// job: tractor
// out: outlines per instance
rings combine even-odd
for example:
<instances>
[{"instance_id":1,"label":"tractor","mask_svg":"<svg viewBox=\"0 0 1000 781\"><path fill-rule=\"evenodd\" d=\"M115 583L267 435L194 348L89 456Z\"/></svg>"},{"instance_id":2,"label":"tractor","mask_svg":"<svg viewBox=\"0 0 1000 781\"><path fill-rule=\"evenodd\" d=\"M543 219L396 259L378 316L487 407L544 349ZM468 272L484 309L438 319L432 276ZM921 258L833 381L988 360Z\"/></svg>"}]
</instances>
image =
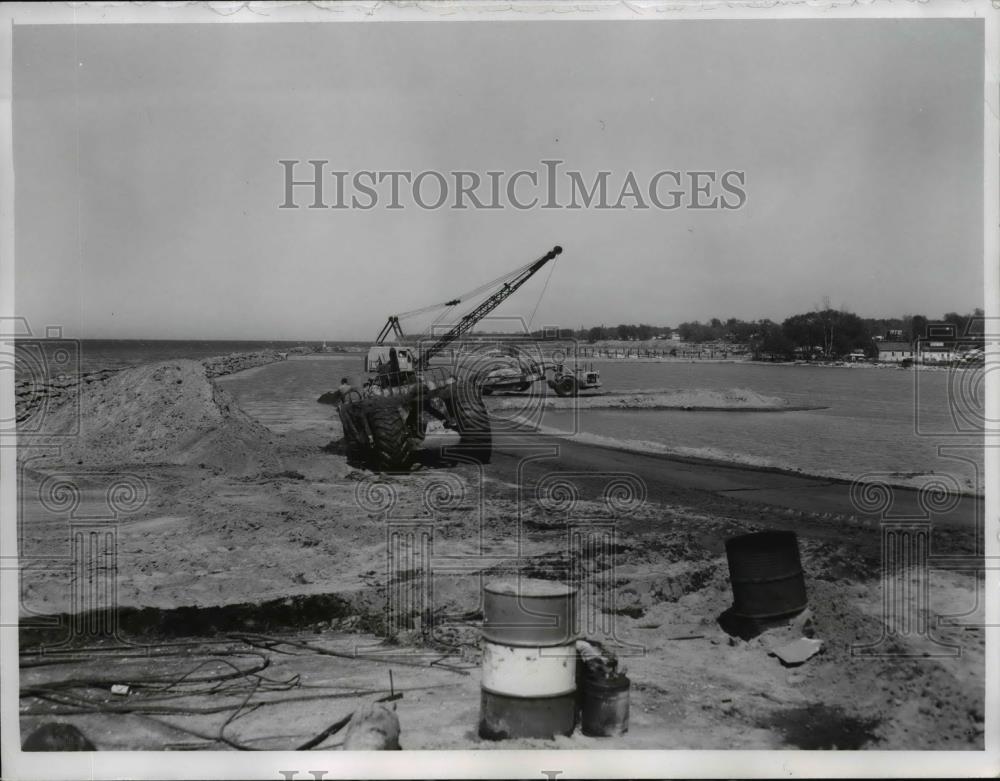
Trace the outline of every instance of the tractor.
<instances>
[{"instance_id":1,"label":"tractor","mask_svg":"<svg viewBox=\"0 0 1000 781\"><path fill-rule=\"evenodd\" d=\"M485 378L475 365L464 371L454 366L431 366L430 362L498 306L563 250L557 246L540 258L507 274L490 284L495 289L451 328L426 347L407 343L400 324L401 318L437 308L454 307L462 303L460 298L410 312L390 316L365 359L366 381L361 389L351 389L342 394L337 409L343 428L348 459L368 465L381 471L404 471L410 468L432 418L442 421L445 427L456 431L461 438L455 453L477 463L489 463L492 453L492 433L489 415L482 398ZM480 287L473 294L483 293L486 287Z\"/></svg>"},{"instance_id":2,"label":"tractor","mask_svg":"<svg viewBox=\"0 0 1000 781\"><path fill-rule=\"evenodd\" d=\"M566 368L563 363L557 363L548 368L552 369L553 376L547 380L548 385L560 397L576 396L581 390L588 390L601 387L599 371L594 370L592 364L589 368L581 367L575 367L571 370Z\"/></svg>"}]
</instances>

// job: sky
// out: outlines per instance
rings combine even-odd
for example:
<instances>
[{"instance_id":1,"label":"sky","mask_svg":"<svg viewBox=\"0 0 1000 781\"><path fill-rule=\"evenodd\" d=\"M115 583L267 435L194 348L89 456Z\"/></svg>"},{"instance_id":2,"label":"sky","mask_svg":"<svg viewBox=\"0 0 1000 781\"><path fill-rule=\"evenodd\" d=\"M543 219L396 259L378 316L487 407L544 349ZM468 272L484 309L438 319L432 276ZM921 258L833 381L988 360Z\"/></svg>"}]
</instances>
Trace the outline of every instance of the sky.
<instances>
[{"instance_id":1,"label":"sky","mask_svg":"<svg viewBox=\"0 0 1000 781\"><path fill-rule=\"evenodd\" d=\"M22 26L14 30L15 307L36 329L61 324L66 335L85 338L371 339L391 313L446 300L562 245L563 255L496 310L496 317L564 327L643 322L662 325L721 317L781 319L829 303L869 317L967 312L983 303L983 27L975 20L505 22ZM558 160L588 181L608 170L612 203L629 170L644 188L657 171L744 171L745 203L738 209L423 209L406 196L401 209L385 209L387 184L375 209L286 209L283 160L328 160L327 170L358 171L534 171L544 175L543 160ZM297 187L295 198L304 207L312 198ZM428 183L424 199L434 201L437 189Z\"/></svg>"}]
</instances>

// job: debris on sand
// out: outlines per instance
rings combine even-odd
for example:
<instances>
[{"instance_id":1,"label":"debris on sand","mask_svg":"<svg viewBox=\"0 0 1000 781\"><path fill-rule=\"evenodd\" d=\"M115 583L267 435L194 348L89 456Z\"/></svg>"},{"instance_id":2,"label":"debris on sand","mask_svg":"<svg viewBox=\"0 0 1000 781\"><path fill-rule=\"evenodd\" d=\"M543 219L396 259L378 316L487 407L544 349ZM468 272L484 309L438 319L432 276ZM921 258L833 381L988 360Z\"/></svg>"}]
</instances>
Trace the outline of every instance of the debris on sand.
<instances>
[{"instance_id":1,"label":"debris on sand","mask_svg":"<svg viewBox=\"0 0 1000 781\"><path fill-rule=\"evenodd\" d=\"M576 649L581 663L586 674L590 679L600 681L612 681L624 675L626 671L624 666L619 666L619 660L615 654L603 644L593 639L582 639L576 641Z\"/></svg>"},{"instance_id":2,"label":"debris on sand","mask_svg":"<svg viewBox=\"0 0 1000 781\"><path fill-rule=\"evenodd\" d=\"M810 659L823 649L823 640L803 637L773 649L771 653L775 656L786 666L799 666Z\"/></svg>"},{"instance_id":3,"label":"debris on sand","mask_svg":"<svg viewBox=\"0 0 1000 781\"><path fill-rule=\"evenodd\" d=\"M383 703L374 702L367 704L354 713L348 725L343 747L344 750L399 750L400 725L396 713Z\"/></svg>"},{"instance_id":4,"label":"debris on sand","mask_svg":"<svg viewBox=\"0 0 1000 781\"><path fill-rule=\"evenodd\" d=\"M122 370L102 382L91 384L81 389L78 404L64 404L51 411L46 421L46 431L54 435L69 435L58 457L61 463L80 463L89 466L140 464L204 465L229 472L252 473L280 467L271 440L273 435L262 425L244 413L229 394L209 379L202 363L192 360L177 360Z\"/></svg>"}]
</instances>

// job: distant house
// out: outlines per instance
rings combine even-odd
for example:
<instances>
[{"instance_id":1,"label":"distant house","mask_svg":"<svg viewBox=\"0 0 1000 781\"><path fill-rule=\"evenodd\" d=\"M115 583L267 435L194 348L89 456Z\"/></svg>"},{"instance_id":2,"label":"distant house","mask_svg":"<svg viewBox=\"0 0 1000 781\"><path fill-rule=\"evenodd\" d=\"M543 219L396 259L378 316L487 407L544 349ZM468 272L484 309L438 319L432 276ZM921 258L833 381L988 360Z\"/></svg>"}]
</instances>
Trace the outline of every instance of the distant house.
<instances>
[{"instance_id":1,"label":"distant house","mask_svg":"<svg viewBox=\"0 0 1000 781\"><path fill-rule=\"evenodd\" d=\"M877 353L877 361L885 363L899 363L905 360L913 360L914 356L913 345L907 342L899 341L882 341L876 343Z\"/></svg>"}]
</instances>

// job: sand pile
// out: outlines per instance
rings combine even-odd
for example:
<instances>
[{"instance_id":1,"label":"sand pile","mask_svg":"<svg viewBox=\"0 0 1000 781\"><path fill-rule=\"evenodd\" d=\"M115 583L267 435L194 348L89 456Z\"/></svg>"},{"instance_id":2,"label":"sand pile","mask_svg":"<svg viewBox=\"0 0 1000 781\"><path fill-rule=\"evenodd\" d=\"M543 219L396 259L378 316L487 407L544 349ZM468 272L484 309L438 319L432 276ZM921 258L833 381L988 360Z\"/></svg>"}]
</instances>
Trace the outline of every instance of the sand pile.
<instances>
[{"instance_id":1,"label":"sand pile","mask_svg":"<svg viewBox=\"0 0 1000 781\"><path fill-rule=\"evenodd\" d=\"M79 404L66 403L51 411L46 421L46 431L55 434L71 434L76 428L79 414L79 434L63 445L60 461L91 466L153 463L204 465L232 472L251 473L276 467L278 462L272 442L273 435L263 426L242 412L228 392L218 387L207 377L203 364L193 360L176 360L124 370L102 382L92 383L81 390Z\"/></svg>"}]
</instances>

